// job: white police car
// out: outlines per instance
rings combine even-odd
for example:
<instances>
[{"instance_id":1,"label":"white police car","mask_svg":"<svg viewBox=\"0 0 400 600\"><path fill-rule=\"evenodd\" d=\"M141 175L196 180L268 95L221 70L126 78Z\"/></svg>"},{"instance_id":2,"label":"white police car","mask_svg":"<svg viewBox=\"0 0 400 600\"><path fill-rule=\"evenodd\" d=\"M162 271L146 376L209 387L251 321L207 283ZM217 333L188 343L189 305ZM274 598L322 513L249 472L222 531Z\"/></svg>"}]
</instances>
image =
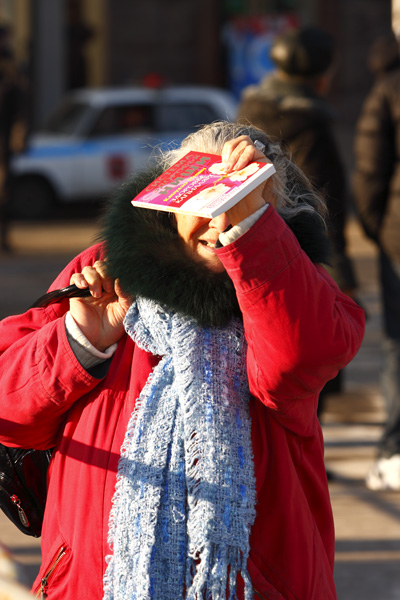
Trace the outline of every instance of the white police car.
<instances>
[{"instance_id":1,"label":"white police car","mask_svg":"<svg viewBox=\"0 0 400 600\"><path fill-rule=\"evenodd\" d=\"M22 153L13 157L11 165L12 181L12 211L14 215L26 217L43 216L54 202L67 203L89 199L103 199L110 191L136 171L143 169L148 165L155 148L179 142L199 125L221 119L234 120L236 116L237 103L229 92L222 89L198 86L182 86L151 89L140 87L79 90L70 94L50 119L42 130L30 136L26 150Z\"/></svg>"}]
</instances>

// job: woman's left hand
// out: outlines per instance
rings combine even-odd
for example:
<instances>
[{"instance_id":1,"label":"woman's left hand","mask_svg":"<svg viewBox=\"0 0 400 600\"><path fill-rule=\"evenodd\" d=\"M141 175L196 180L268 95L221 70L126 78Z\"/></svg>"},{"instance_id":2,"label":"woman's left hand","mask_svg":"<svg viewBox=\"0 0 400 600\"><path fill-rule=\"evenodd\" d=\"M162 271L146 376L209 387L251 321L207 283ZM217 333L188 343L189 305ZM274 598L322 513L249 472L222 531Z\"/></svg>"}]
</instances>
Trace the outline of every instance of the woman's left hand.
<instances>
[{"instance_id":1,"label":"woman's left hand","mask_svg":"<svg viewBox=\"0 0 400 600\"><path fill-rule=\"evenodd\" d=\"M85 266L80 273L74 273L71 278L70 283L81 289L89 288L91 295L85 298L70 298L70 313L84 335L98 350L103 351L120 339L124 335L123 319L133 300L124 294L117 280L115 281L107 275L106 264L102 261L97 261L91 266Z\"/></svg>"},{"instance_id":2,"label":"woman's left hand","mask_svg":"<svg viewBox=\"0 0 400 600\"><path fill-rule=\"evenodd\" d=\"M244 135L225 143L222 152L222 161L226 166L226 172L239 171L252 162L256 161L270 163L271 161L265 156L263 152L256 147L250 137ZM275 205L274 198L270 191L271 178L269 178L234 206L226 212L229 222L234 226L255 212L268 202Z\"/></svg>"}]
</instances>

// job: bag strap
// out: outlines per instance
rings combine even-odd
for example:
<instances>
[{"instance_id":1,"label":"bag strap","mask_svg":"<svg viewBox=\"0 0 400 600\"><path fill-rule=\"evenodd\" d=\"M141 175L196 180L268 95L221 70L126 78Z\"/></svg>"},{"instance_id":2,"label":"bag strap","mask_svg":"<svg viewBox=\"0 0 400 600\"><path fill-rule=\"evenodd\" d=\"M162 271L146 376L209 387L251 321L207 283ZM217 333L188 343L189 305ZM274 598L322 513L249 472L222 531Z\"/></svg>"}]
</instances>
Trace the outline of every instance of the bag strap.
<instances>
[{"instance_id":1,"label":"bag strap","mask_svg":"<svg viewBox=\"0 0 400 600\"><path fill-rule=\"evenodd\" d=\"M82 289L78 288L75 284L73 284L66 287L49 292L39 297L30 307L31 308L41 307L45 307L51 304L62 300L66 298L79 297L86 297L90 295L90 290L87 288Z\"/></svg>"}]
</instances>

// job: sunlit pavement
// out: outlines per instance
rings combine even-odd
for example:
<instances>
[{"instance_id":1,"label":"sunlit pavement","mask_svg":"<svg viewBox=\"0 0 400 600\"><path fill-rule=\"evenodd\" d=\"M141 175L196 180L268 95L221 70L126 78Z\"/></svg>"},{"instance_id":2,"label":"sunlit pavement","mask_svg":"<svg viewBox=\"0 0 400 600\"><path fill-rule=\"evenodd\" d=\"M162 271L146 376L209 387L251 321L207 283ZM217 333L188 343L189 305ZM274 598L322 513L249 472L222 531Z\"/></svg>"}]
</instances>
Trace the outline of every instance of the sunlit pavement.
<instances>
[{"instance_id":1,"label":"sunlit pavement","mask_svg":"<svg viewBox=\"0 0 400 600\"><path fill-rule=\"evenodd\" d=\"M339 600L400 600L400 492L371 492L364 486L364 477L374 458L375 448L385 416L380 389L381 354L380 307L374 248L363 236L357 224L351 220L348 229L351 255L354 259L360 286L359 296L368 313L366 334L361 351L345 371L345 393L328 398L322 419L326 448L326 465L332 476L330 488L336 527L336 566L335 575ZM11 231L11 241L15 251L10 255L0 254L0 317L21 312L46 290L52 279L71 258L95 239L96 227L88 222L57 222L44 224L15 224ZM29 580L33 579L40 561L39 541L20 533L0 514L0 540L13 550L15 557L25 565Z\"/></svg>"}]
</instances>

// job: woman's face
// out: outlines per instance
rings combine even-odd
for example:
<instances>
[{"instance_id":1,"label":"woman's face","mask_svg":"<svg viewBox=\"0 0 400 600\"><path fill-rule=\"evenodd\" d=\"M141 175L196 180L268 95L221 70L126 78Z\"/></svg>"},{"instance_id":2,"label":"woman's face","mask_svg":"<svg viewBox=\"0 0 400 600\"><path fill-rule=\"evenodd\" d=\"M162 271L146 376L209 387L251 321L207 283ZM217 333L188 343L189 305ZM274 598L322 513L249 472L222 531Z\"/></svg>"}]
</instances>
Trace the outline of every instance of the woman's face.
<instances>
[{"instance_id":1,"label":"woman's face","mask_svg":"<svg viewBox=\"0 0 400 600\"><path fill-rule=\"evenodd\" d=\"M176 216L177 231L184 243L187 252L196 260L202 261L211 270L215 272L223 272L224 268L215 251L215 245L218 239L219 234L225 230L230 224L227 216L225 213L210 220L202 217L195 216L177 213Z\"/></svg>"}]
</instances>

